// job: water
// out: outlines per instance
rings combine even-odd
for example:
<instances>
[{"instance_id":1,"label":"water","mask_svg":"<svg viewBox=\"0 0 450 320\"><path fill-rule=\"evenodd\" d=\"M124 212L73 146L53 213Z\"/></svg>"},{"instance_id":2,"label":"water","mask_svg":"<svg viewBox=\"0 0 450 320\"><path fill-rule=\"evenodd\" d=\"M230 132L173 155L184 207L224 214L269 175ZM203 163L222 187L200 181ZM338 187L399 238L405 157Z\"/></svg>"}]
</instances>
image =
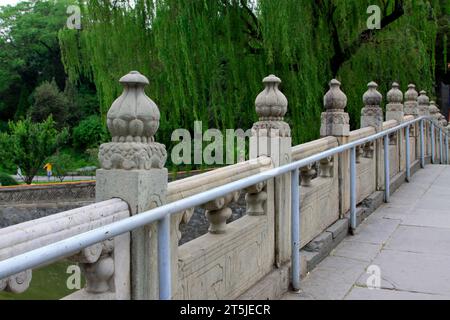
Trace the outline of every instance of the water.
<instances>
[{"instance_id":1,"label":"water","mask_svg":"<svg viewBox=\"0 0 450 320\"><path fill-rule=\"evenodd\" d=\"M75 263L65 260L63 260L42 268L33 270L32 279L28 290L21 294L17 294L6 292L0 292L0 300L58 300L78 290L69 290L67 287L67 278L72 275L66 272L68 267ZM84 282L82 278L81 288L84 286Z\"/></svg>"}]
</instances>

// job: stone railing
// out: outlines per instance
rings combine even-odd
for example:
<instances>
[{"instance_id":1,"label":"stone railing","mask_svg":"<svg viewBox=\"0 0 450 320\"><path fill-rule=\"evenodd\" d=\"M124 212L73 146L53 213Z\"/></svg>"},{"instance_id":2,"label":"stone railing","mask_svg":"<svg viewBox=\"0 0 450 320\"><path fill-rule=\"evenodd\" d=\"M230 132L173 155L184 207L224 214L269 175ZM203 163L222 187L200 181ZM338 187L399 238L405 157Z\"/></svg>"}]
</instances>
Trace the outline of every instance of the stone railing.
<instances>
[{"instance_id":1,"label":"stone railing","mask_svg":"<svg viewBox=\"0 0 450 320\"><path fill-rule=\"evenodd\" d=\"M111 223L129 217L129 209L127 203L119 199L113 199L38 219L26 222L6 228L0 229L0 261L22 253L42 247L70 237ZM82 298L89 299L93 297L107 299L128 299L130 290L129 275L129 235L125 234L108 241L89 247L73 254L69 259L75 263L79 263L84 272L86 280L86 287L82 290L73 294L73 298ZM32 276L32 269L0 280L0 289L16 293L21 293L28 289ZM48 261L49 265L54 261Z\"/></svg>"},{"instance_id":2,"label":"stone railing","mask_svg":"<svg viewBox=\"0 0 450 320\"><path fill-rule=\"evenodd\" d=\"M114 102L106 118L113 142L102 145L98 156L103 168L97 171L96 204L0 230L0 261L4 259L126 217L136 215L167 203L171 203L265 171L371 135L422 115L428 115L430 101L422 91L420 97L411 84L405 96L406 102L397 84L389 91L386 122L381 108L382 96L377 90L377 84L372 81L363 97L364 107L361 112L361 129L350 131L349 116L345 111L347 100L337 80L332 80L324 99L325 110L321 118L321 138L298 146L292 146L290 128L284 120L288 103L286 97L277 89L281 80L272 75L264 79L265 89L257 97L255 103L259 121L253 125L250 141L250 160L184 179L168 183L167 171L164 167L167 156L165 146L153 141L161 118L156 104L146 96L143 89L149 80L137 72L132 72L119 80L124 86L124 94ZM209 226L209 233L179 246L180 224L187 224L192 216L194 208L172 215L170 224L172 299L200 299L275 298L288 289L291 252L291 176L288 174L202 204ZM159 294L158 243L158 223L152 223L108 242L96 245L75 254L75 259L81 263L87 279L87 287L66 298L74 299L157 299ZM349 151L345 151L299 170L301 188L300 193L301 247L306 247L337 221L344 221L346 234L348 227L350 171ZM356 163L357 204L361 204L370 196L385 189L382 141L375 141L357 148ZM389 137L390 173L392 190L404 181L406 170L405 139L410 139L412 174L419 166L419 126L413 125L407 138L405 128ZM230 205L238 199L241 193L245 193L246 213L242 218L227 224L231 212ZM7 278L0 283L9 290L17 292L25 290L29 286L15 287L18 282L29 283L30 273L26 272L19 276ZM441 128L448 126L435 114L436 126L434 130L434 163L442 163L437 125ZM426 159L431 159L431 126L425 121Z\"/></svg>"}]
</instances>

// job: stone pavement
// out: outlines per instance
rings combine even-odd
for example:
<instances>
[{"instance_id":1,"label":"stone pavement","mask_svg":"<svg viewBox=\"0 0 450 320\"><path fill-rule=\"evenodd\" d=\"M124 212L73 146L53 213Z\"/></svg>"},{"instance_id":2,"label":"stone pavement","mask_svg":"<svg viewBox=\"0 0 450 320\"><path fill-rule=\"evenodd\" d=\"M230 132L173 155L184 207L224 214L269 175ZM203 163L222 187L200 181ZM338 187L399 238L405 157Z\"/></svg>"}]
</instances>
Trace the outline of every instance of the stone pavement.
<instances>
[{"instance_id":1,"label":"stone pavement","mask_svg":"<svg viewBox=\"0 0 450 320\"><path fill-rule=\"evenodd\" d=\"M282 298L292 300L315 299L373 299L377 300L394 299L450 299L450 166L429 165L424 169L419 170L412 178L412 182L403 184L391 198L390 203L384 204L359 226L355 236L349 236L323 261L301 281L301 293L288 293ZM378 267L381 275L381 289L368 289L367 281L375 279L367 270L376 271Z\"/></svg>"}]
</instances>

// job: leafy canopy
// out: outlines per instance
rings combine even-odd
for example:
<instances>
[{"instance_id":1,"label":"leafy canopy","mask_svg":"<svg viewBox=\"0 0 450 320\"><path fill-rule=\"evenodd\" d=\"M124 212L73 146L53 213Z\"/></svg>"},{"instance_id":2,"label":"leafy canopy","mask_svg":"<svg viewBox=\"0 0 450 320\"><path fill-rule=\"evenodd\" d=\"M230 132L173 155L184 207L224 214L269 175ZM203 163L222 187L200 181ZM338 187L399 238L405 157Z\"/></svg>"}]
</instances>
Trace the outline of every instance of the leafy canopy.
<instances>
[{"instance_id":1,"label":"leafy canopy","mask_svg":"<svg viewBox=\"0 0 450 320\"><path fill-rule=\"evenodd\" d=\"M68 135L67 128L59 132L51 115L46 120L40 123L33 123L30 118L9 123L9 132L0 133L0 147L4 152L3 156L7 157L22 170L26 183L30 185L34 177L44 164L47 159L51 156L66 142Z\"/></svg>"}]
</instances>

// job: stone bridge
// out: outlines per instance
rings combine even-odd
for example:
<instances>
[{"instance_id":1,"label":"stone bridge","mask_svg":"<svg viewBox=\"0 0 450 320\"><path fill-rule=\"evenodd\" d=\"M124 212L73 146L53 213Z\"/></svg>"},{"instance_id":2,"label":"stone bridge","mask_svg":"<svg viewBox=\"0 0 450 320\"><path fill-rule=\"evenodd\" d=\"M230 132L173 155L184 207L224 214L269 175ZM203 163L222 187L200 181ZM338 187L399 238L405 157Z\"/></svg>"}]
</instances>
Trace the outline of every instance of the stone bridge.
<instances>
[{"instance_id":1,"label":"stone bridge","mask_svg":"<svg viewBox=\"0 0 450 320\"><path fill-rule=\"evenodd\" d=\"M448 143L448 125L436 106L422 90L419 96L413 84L404 95L395 82L388 93L385 116L381 107L383 95L377 91L377 84L372 81L362 99L365 105L361 112L361 128L351 131L346 107L347 99L337 80L330 81L330 89L324 96L324 110L321 121L321 138L292 147L290 126L284 121L289 102L278 88L280 79L272 75L264 79L265 88L256 98L256 109L259 119L251 129L249 160L169 183L165 164L167 155L165 146L154 141L160 118L158 106L145 95L143 88L149 81L137 72L131 72L120 80L125 92L112 104L106 121L113 141L101 146L99 156L102 167L96 175L96 203L91 205L0 229L0 289L18 293L27 290L32 280L32 269L65 258L80 263L86 279L86 287L64 299L324 299L449 297L450 279L446 272L450 265L448 253L450 202ZM196 203L204 209L210 226L207 234L180 245L182 226L188 224L196 206L175 211L187 203ZM252 181L265 173L269 178L201 203L194 200L242 181ZM228 224L233 204L245 193L246 215ZM137 224L139 218L157 212L159 206L175 214L161 215L151 223ZM278 175L272 173L316 156L318 160ZM136 221L131 232L118 232L118 226ZM82 242L88 237L98 233L100 241Z\"/></svg>"}]
</instances>

